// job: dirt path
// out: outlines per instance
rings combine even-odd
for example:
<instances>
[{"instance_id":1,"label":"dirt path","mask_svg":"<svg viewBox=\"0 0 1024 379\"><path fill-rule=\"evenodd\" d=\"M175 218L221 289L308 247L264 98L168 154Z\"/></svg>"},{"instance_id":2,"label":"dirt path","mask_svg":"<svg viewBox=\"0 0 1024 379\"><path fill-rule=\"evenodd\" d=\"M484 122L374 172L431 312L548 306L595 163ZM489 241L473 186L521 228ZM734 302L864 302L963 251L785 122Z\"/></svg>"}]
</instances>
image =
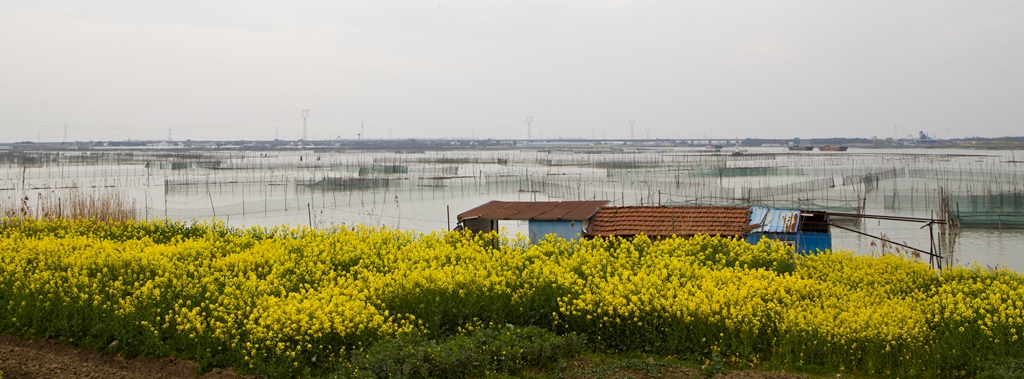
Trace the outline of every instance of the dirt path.
<instances>
[{"instance_id":1,"label":"dirt path","mask_svg":"<svg viewBox=\"0 0 1024 379\"><path fill-rule=\"evenodd\" d=\"M113 378L140 379L149 378L172 379L200 378L205 379L236 379L247 378L226 370L215 370L200 376L194 363L172 358L139 358L127 360L122 357L51 340L28 340L0 334L0 368L3 372L3 379L52 378L56 379L99 378Z\"/></svg>"},{"instance_id":2,"label":"dirt path","mask_svg":"<svg viewBox=\"0 0 1024 379\"><path fill-rule=\"evenodd\" d=\"M92 378L157 379L252 379L226 370L218 369L203 375L197 375L197 367L193 362L169 358L143 358L127 359L114 355L51 340L28 340L0 334L0 369L3 373L3 379L27 379L42 378L65 379ZM717 375L714 379L801 379L794 375L750 370L731 372ZM612 368L609 372L584 372L567 375L572 378L606 377L608 373L614 373L614 377L644 379L652 376L639 371ZM673 368L654 376L663 378L686 379L704 378L699 372L693 369ZM586 359L580 360L581 367L590 365Z\"/></svg>"}]
</instances>

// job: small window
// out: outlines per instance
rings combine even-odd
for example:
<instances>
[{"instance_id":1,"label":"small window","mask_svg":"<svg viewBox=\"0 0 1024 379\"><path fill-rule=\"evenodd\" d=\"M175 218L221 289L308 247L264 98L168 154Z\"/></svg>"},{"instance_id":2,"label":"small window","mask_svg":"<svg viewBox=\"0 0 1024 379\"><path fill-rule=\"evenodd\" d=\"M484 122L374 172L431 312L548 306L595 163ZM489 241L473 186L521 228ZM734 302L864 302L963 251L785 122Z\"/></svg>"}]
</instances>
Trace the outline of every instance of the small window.
<instances>
[{"instance_id":1,"label":"small window","mask_svg":"<svg viewBox=\"0 0 1024 379\"><path fill-rule=\"evenodd\" d=\"M803 212L802 217L800 231L816 233L829 233L828 217L827 214L819 212Z\"/></svg>"}]
</instances>

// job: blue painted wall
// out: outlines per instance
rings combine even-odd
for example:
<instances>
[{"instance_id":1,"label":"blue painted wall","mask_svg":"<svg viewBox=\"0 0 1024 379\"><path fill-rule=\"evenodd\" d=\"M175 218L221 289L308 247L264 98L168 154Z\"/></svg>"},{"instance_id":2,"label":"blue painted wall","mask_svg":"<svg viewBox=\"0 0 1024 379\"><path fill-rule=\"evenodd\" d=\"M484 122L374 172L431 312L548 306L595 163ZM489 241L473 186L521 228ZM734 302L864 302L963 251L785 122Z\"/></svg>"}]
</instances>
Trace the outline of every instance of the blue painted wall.
<instances>
[{"instance_id":1,"label":"blue painted wall","mask_svg":"<svg viewBox=\"0 0 1024 379\"><path fill-rule=\"evenodd\" d=\"M815 254L819 252L819 250L823 252L832 248L831 233L822 233L798 232L799 238L797 251L801 254Z\"/></svg>"},{"instance_id":2,"label":"blue painted wall","mask_svg":"<svg viewBox=\"0 0 1024 379\"><path fill-rule=\"evenodd\" d=\"M749 243L755 244L763 238L769 238L781 241L786 241L793 242L795 250L798 254L804 255L811 254L815 254L821 251L829 250L832 246L832 242L830 233L795 232L797 233L752 233L744 239Z\"/></svg>"},{"instance_id":3,"label":"blue painted wall","mask_svg":"<svg viewBox=\"0 0 1024 379\"><path fill-rule=\"evenodd\" d=\"M536 243L549 234L556 234L558 238L563 238L567 240L580 238L583 232L583 221L579 220L574 220L570 221L564 220L530 220L528 226L529 232L529 236L531 243Z\"/></svg>"}]
</instances>

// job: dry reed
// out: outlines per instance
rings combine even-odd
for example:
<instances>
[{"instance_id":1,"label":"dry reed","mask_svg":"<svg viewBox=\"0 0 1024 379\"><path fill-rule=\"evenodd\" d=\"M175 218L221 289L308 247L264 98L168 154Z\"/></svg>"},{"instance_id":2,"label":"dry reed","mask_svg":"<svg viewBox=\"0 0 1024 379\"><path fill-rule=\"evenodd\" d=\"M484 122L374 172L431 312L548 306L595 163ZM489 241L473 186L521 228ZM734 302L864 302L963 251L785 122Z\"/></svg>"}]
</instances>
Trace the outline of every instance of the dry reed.
<instances>
[{"instance_id":1,"label":"dry reed","mask_svg":"<svg viewBox=\"0 0 1024 379\"><path fill-rule=\"evenodd\" d=\"M13 218L61 219L93 219L101 222L137 220L138 212L135 201L131 197L120 191L110 190L84 191L77 188L60 196L55 192L37 193L34 202L28 194L17 197L7 197L0 199L0 217Z\"/></svg>"}]
</instances>

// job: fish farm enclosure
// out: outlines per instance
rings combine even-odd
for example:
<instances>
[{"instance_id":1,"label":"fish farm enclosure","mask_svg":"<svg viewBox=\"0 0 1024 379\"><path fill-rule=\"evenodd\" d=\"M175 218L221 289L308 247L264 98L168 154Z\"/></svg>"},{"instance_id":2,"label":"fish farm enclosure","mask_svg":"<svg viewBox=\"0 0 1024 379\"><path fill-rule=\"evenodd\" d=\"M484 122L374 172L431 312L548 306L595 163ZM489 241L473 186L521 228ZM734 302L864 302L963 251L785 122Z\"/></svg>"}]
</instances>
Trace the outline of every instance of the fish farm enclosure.
<instances>
[{"instance_id":1,"label":"fish farm enclosure","mask_svg":"<svg viewBox=\"0 0 1024 379\"><path fill-rule=\"evenodd\" d=\"M33 210L87 193L119 193L135 206L139 218L167 218L177 220L206 220L215 218L234 226L301 224L316 227L363 224L425 232L453 228L456 214L491 200L609 200L611 205L743 205L856 214L900 216L943 220L934 235L920 223L838 216L834 221L845 229L833 230L833 247L865 254L913 253L898 244L927 248L933 245L950 264L978 264L1024 270L1024 258L1018 248L1024 245L1024 164L1008 151L904 149L851 149L845 152L795 152L777 148L753 148L734 154L698 148L641 148L541 150L525 149L428 151L194 150L136 150L0 151L0 203L6 215L39 214ZM522 232L525 225L510 221L501 225L511 233Z\"/></svg>"}]
</instances>

